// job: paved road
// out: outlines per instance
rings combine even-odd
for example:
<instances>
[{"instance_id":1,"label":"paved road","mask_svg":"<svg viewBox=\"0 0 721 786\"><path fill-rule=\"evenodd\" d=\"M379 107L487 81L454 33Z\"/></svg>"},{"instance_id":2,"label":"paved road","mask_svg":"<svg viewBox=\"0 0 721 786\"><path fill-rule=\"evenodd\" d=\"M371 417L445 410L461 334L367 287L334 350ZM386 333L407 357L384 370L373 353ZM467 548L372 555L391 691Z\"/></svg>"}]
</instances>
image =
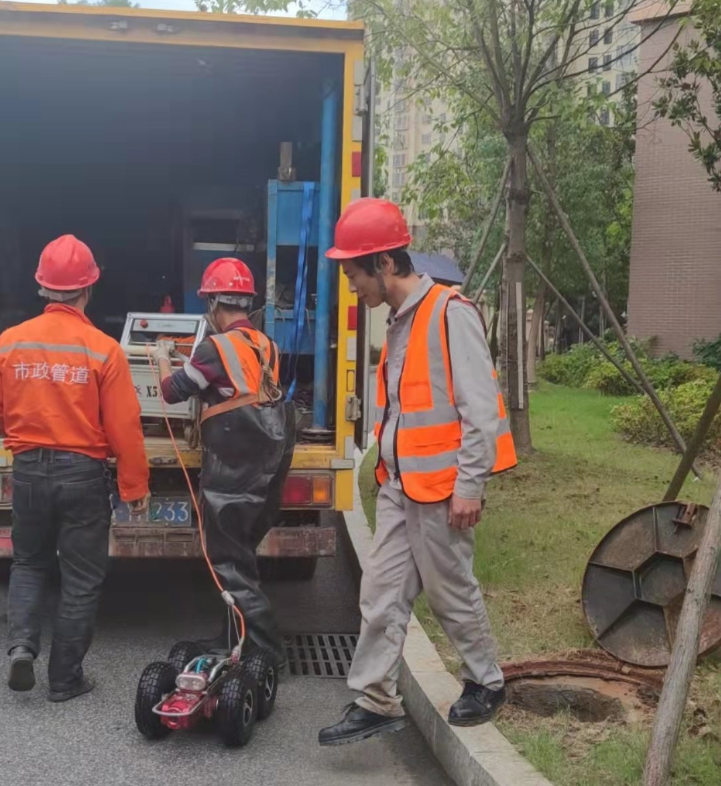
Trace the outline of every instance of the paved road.
<instances>
[{"instance_id":1,"label":"paved road","mask_svg":"<svg viewBox=\"0 0 721 786\"><path fill-rule=\"evenodd\" d=\"M359 745L323 750L315 744L318 727L334 720L350 697L343 681L289 676L281 683L275 715L258 727L249 747L239 751L226 750L212 734L201 731L175 734L158 743L148 743L139 736L133 724L132 709L137 678L145 664L165 654L176 640L216 633L218 603L203 572L186 564L121 566L109 579L95 642L87 661L87 672L98 677L99 686L94 693L64 705L52 705L46 701L45 657L41 656L38 687L30 694L13 694L5 690L6 662L0 657L0 782L4 786L222 786L340 786L452 786L415 728ZM322 563L315 581L304 584L272 584L269 589L279 606L283 628L289 632L350 632L358 626L353 584L344 555ZM0 583L0 602L4 608L6 584ZM5 620L0 621L0 639L5 640Z\"/></svg>"}]
</instances>

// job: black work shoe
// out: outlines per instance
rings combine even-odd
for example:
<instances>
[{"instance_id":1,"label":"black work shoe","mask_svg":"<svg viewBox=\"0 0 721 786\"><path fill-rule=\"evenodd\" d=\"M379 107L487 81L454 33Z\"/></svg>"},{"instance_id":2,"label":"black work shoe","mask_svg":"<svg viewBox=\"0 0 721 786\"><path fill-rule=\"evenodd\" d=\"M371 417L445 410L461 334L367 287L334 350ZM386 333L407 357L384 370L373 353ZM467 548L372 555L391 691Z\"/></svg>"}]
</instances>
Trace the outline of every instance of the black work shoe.
<instances>
[{"instance_id":1,"label":"black work shoe","mask_svg":"<svg viewBox=\"0 0 721 786\"><path fill-rule=\"evenodd\" d=\"M11 690L21 692L32 690L36 683L34 672L34 661L35 657L32 651L28 648L24 646L15 646L10 653L10 664L8 681L8 685Z\"/></svg>"},{"instance_id":2,"label":"black work shoe","mask_svg":"<svg viewBox=\"0 0 721 786\"><path fill-rule=\"evenodd\" d=\"M497 711L505 701L506 695L504 686L496 691L473 682L466 681L461 697L451 706L448 719L449 724L457 726L471 726L480 725L491 721Z\"/></svg>"},{"instance_id":3,"label":"black work shoe","mask_svg":"<svg viewBox=\"0 0 721 786\"><path fill-rule=\"evenodd\" d=\"M345 718L333 726L322 729L319 733L319 745L324 746L332 746L358 742L380 734L400 731L406 726L406 717L388 717L371 712L353 703L346 710Z\"/></svg>"},{"instance_id":4,"label":"black work shoe","mask_svg":"<svg viewBox=\"0 0 721 786\"><path fill-rule=\"evenodd\" d=\"M95 688L95 682L87 677L83 677L70 689L63 691L56 691L50 690L48 697L49 701L56 703L67 701L90 692Z\"/></svg>"}]
</instances>

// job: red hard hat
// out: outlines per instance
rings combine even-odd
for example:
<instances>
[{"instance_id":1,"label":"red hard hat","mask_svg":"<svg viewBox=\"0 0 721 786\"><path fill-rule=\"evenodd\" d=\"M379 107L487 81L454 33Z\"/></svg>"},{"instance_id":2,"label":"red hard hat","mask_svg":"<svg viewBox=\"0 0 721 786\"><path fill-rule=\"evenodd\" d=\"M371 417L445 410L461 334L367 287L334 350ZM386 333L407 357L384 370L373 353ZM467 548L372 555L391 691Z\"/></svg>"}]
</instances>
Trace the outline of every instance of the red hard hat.
<instances>
[{"instance_id":1,"label":"red hard hat","mask_svg":"<svg viewBox=\"0 0 721 786\"><path fill-rule=\"evenodd\" d=\"M100 271L89 247L72 235L64 235L51 242L46 246L41 254L35 278L40 285L47 289L61 291L70 291L85 288L95 283L100 278Z\"/></svg>"},{"instance_id":2,"label":"red hard hat","mask_svg":"<svg viewBox=\"0 0 721 786\"><path fill-rule=\"evenodd\" d=\"M363 198L349 205L342 214L335 228L335 246L328 251L326 255L330 259L344 260L386 251L407 246L412 240L405 220L399 208L394 204L386 200L374 198Z\"/></svg>"},{"instance_id":3,"label":"red hard hat","mask_svg":"<svg viewBox=\"0 0 721 786\"><path fill-rule=\"evenodd\" d=\"M241 294L255 295L254 280L252 272L246 264L237 258L221 258L212 262L204 272L198 295L206 295L225 293L243 295Z\"/></svg>"}]
</instances>

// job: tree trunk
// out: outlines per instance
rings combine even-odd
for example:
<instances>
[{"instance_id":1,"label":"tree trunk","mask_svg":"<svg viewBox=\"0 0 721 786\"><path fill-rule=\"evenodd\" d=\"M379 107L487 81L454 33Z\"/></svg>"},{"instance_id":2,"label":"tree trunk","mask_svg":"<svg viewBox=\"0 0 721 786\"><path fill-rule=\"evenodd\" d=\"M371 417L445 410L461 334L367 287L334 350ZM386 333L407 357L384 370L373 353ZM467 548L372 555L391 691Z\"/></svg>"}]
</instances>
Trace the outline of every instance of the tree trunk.
<instances>
[{"instance_id":1,"label":"tree trunk","mask_svg":"<svg viewBox=\"0 0 721 786\"><path fill-rule=\"evenodd\" d=\"M708 514L705 529L691 571L675 633L673 648L654 722L644 770L644 786L668 786L691 682L696 666L703 623L716 573L721 545L721 482L719 482Z\"/></svg>"},{"instance_id":2,"label":"tree trunk","mask_svg":"<svg viewBox=\"0 0 721 786\"><path fill-rule=\"evenodd\" d=\"M582 322L585 322L586 301L586 297L582 295L581 302L580 317ZM583 345L584 341L584 335L583 331L579 327L578 336L578 343Z\"/></svg>"},{"instance_id":3,"label":"tree trunk","mask_svg":"<svg viewBox=\"0 0 721 786\"><path fill-rule=\"evenodd\" d=\"M538 353L539 343L539 339L542 335L542 326L545 313L545 285L541 282L537 287L534 303L531 324L528 338L527 359L527 374L529 387L536 385L536 361Z\"/></svg>"},{"instance_id":4,"label":"tree trunk","mask_svg":"<svg viewBox=\"0 0 721 786\"><path fill-rule=\"evenodd\" d=\"M526 232L527 214L530 197L527 164L527 130L506 133L512 162L507 201L507 224L506 253L502 282L502 341L500 345L500 364L506 401L510 415L510 423L516 451L520 455L528 455L532 450L525 357L526 341L526 316L524 286L524 279L526 256Z\"/></svg>"}]
</instances>

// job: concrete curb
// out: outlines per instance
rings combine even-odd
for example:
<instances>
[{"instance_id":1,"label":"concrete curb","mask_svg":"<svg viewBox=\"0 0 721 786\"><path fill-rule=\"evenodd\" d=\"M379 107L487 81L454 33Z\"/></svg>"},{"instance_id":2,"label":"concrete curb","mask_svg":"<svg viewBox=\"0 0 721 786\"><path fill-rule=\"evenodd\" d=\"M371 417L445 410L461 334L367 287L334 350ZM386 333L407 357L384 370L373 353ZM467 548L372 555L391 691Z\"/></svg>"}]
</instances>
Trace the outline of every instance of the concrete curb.
<instances>
[{"instance_id":1,"label":"concrete curb","mask_svg":"<svg viewBox=\"0 0 721 786\"><path fill-rule=\"evenodd\" d=\"M434 754L451 778L460 786L553 786L550 782L534 769L492 724L469 728L451 727L446 720L449 708L459 695L459 683L445 668L441 659L416 617L412 616L408 631L399 683L406 707ZM354 510L344 514L348 535L357 559L360 574L372 544L372 533L362 506L358 482L358 474L364 455L357 451L354 484Z\"/></svg>"}]
</instances>

